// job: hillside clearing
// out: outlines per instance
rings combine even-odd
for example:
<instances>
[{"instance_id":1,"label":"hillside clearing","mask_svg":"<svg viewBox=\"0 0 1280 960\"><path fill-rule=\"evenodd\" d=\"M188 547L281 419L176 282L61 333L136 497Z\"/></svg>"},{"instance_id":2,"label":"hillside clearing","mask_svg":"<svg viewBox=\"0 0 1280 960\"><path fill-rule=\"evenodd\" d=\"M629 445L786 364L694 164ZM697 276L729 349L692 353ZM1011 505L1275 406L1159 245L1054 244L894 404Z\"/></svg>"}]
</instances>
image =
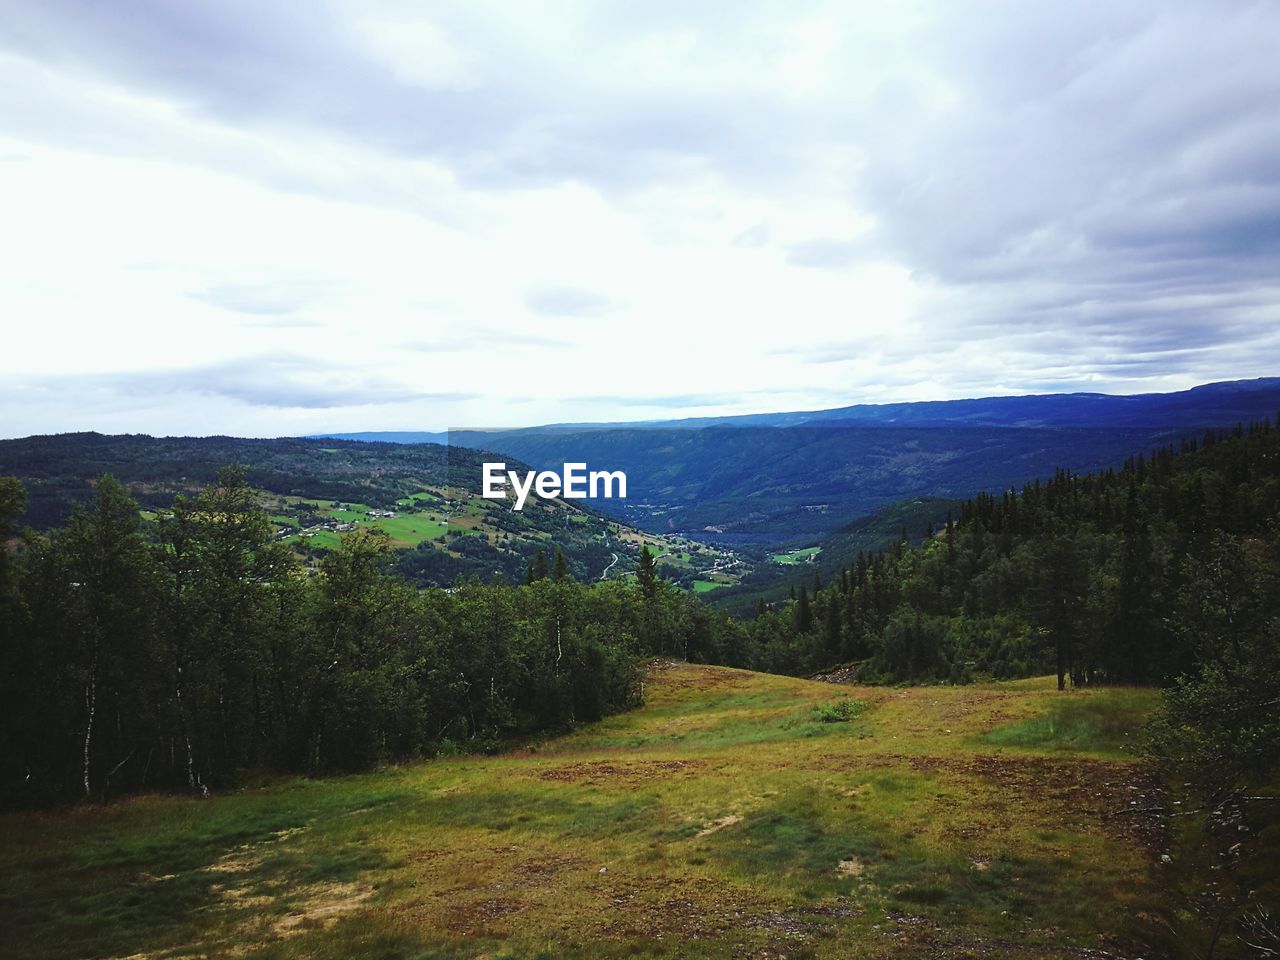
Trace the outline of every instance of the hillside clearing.
<instances>
[{"instance_id":1,"label":"hillside clearing","mask_svg":"<svg viewBox=\"0 0 1280 960\"><path fill-rule=\"evenodd\" d=\"M1056 694L1048 679L966 687L859 688L659 660L650 670L644 707L530 749L495 757L445 759L329 781L287 780L202 801L145 796L102 808L0 818L0 911L5 917L0 956L37 958L222 956L267 957L944 957L1064 958L1138 955L1131 943L1150 936L1158 908L1159 830L1135 809L1151 805L1151 787L1124 746L1126 733L1155 697L1132 688ZM859 710L839 707L846 697L866 704Z\"/></svg>"}]
</instances>

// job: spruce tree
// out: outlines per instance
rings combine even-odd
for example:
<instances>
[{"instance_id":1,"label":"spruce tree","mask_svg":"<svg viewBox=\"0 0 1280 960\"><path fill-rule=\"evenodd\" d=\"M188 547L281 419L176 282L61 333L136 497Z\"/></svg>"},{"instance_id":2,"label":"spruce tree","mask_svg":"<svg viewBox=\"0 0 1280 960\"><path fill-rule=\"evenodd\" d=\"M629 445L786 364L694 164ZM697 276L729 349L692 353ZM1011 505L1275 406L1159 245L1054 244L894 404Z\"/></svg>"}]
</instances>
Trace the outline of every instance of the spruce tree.
<instances>
[{"instance_id":1,"label":"spruce tree","mask_svg":"<svg viewBox=\"0 0 1280 960\"><path fill-rule=\"evenodd\" d=\"M637 569L637 579L644 597L651 600L656 596L657 584L657 578L655 562L646 543L642 548Z\"/></svg>"},{"instance_id":2,"label":"spruce tree","mask_svg":"<svg viewBox=\"0 0 1280 960\"><path fill-rule=\"evenodd\" d=\"M802 634L807 633L813 628L812 613L808 592L805 586L801 585L799 596L796 606L795 620L797 631Z\"/></svg>"},{"instance_id":3,"label":"spruce tree","mask_svg":"<svg viewBox=\"0 0 1280 960\"><path fill-rule=\"evenodd\" d=\"M539 548L536 553L534 559L529 565L526 578L526 583L531 584L539 580L547 578L548 572L548 567L546 557L542 548Z\"/></svg>"}]
</instances>

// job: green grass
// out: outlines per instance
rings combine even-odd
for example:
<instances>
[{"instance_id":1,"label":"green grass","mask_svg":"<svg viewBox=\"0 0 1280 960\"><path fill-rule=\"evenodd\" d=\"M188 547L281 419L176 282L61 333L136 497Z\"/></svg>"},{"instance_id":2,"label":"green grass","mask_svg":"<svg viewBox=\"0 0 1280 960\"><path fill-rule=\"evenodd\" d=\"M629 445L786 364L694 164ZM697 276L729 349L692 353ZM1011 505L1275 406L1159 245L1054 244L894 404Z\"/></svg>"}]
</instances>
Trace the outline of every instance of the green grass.
<instances>
[{"instance_id":1,"label":"green grass","mask_svg":"<svg viewBox=\"0 0 1280 960\"><path fill-rule=\"evenodd\" d=\"M1047 702L1045 710L1025 719L999 728L986 735L985 741L1002 746L1075 751L1115 756L1133 750L1141 720L1154 706L1157 694L1153 690L1117 688L1106 691L1106 696L1097 696L1094 691L1065 693L1058 699Z\"/></svg>"},{"instance_id":2,"label":"green grass","mask_svg":"<svg viewBox=\"0 0 1280 960\"><path fill-rule=\"evenodd\" d=\"M371 521L371 526L388 534L395 545L413 547L425 541L442 538L448 528L445 524L431 519L425 516L409 514L411 515L399 515L395 518L381 518Z\"/></svg>"},{"instance_id":3,"label":"green grass","mask_svg":"<svg viewBox=\"0 0 1280 960\"><path fill-rule=\"evenodd\" d=\"M365 520L367 519L369 508L364 505L351 504L351 509L333 509L325 511L325 515L339 521L348 523Z\"/></svg>"},{"instance_id":4,"label":"green grass","mask_svg":"<svg viewBox=\"0 0 1280 960\"><path fill-rule=\"evenodd\" d=\"M1056 958L1098 948L1100 932L1128 937L1160 901L1150 852L1117 830L1112 811L1128 803L1138 779L1133 761L1117 750L1151 701L1144 690L1058 695L1048 680L966 687L848 688L722 668L656 663L646 678L646 706L506 755L444 759L330 780L286 779L202 801L157 795L57 813L0 816L0 958L241 956L250 958L699 957L775 956L822 958L950 956Z\"/></svg>"},{"instance_id":5,"label":"green grass","mask_svg":"<svg viewBox=\"0 0 1280 960\"><path fill-rule=\"evenodd\" d=\"M385 532L390 538L394 547L412 548L426 541L441 539L449 528L444 523L421 514L399 514L394 518L369 518L370 506L357 503L346 503L340 508L334 508L331 501L303 500L316 508L321 516L339 521ZM287 542L327 549L337 548L342 534L332 531L317 531L312 537L293 536L286 538ZM271 517L274 523L296 529L301 526L296 519L283 515ZM412 496L412 501L440 499L424 492Z\"/></svg>"},{"instance_id":6,"label":"green grass","mask_svg":"<svg viewBox=\"0 0 1280 960\"><path fill-rule=\"evenodd\" d=\"M806 562L812 557L820 553L822 548L819 546L815 546L798 550L782 553L773 554L770 559L775 563L784 564L796 564Z\"/></svg>"},{"instance_id":7,"label":"green grass","mask_svg":"<svg viewBox=\"0 0 1280 960\"><path fill-rule=\"evenodd\" d=\"M310 536L306 537L295 535L284 538L283 542L297 544L303 547L330 549L336 549L339 545L342 534L332 531L316 531Z\"/></svg>"},{"instance_id":8,"label":"green grass","mask_svg":"<svg viewBox=\"0 0 1280 960\"><path fill-rule=\"evenodd\" d=\"M692 585L693 593L703 593L723 587L729 586L728 583L706 580L695 580Z\"/></svg>"},{"instance_id":9,"label":"green grass","mask_svg":"<svg viewBox=\"0 0 1280 960\"><path fill-rule=\"evenodd\" d=\"M434 501L440 501L441 499L437 494L427 491L419 491L397 501L399 505L410 505L425 501L429 502Z\"/></svg>"},{"instance_id":10,"label":"green grass","mask_svg":"<svg viewBox=\"0 0 1280 960\"><path fill-rule=\"evenodd\" d=\"M861 713L865 705L859 701L848 699L839 699L826 704L822 704L814 708L812 712L814 719L824 723L838 723L849 722L857 718Z\"/></svg>"}]
</instances>

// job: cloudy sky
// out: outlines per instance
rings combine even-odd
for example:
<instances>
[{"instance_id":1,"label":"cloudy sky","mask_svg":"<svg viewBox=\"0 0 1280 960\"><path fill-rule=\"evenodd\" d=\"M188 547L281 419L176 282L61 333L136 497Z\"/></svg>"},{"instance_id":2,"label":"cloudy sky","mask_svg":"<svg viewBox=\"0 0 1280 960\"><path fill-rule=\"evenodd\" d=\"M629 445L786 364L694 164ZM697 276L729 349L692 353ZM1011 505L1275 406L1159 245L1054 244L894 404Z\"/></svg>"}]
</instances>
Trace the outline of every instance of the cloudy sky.
<instances>
[{"instance_id":1,"label":"cloudy sky","mask_svg":"<svg viewBox=\"0 0 1280 960\"><path fill-rule=\"evenodd\" d=\"M245 435L627 419L825 407L857 402L1075 390L1134 393L1280 372L1280 5L1272 3L805 3L351 2L0 0L0 435L76 430Z\"/></svg>"}]
</instances>

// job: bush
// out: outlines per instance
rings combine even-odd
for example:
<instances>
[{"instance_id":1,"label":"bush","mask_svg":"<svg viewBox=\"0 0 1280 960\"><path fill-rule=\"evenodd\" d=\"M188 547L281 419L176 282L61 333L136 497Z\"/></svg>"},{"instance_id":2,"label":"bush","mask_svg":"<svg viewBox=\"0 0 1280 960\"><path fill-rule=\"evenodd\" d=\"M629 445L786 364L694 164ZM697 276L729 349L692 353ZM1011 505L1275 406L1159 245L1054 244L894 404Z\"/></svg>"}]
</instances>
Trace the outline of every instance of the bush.
<instances>
[{"instance_id":1,"label":"bush","mask_svg":"<svg viewBox=\"0 0 1280 960\"><path fill-rule=\"evenodd\" d=\"M826 723L850 722L858 717L866 706L860 701L845 698L819 705L813 708L812 714L815 721Z\"/></svg>"}]
</instances>

